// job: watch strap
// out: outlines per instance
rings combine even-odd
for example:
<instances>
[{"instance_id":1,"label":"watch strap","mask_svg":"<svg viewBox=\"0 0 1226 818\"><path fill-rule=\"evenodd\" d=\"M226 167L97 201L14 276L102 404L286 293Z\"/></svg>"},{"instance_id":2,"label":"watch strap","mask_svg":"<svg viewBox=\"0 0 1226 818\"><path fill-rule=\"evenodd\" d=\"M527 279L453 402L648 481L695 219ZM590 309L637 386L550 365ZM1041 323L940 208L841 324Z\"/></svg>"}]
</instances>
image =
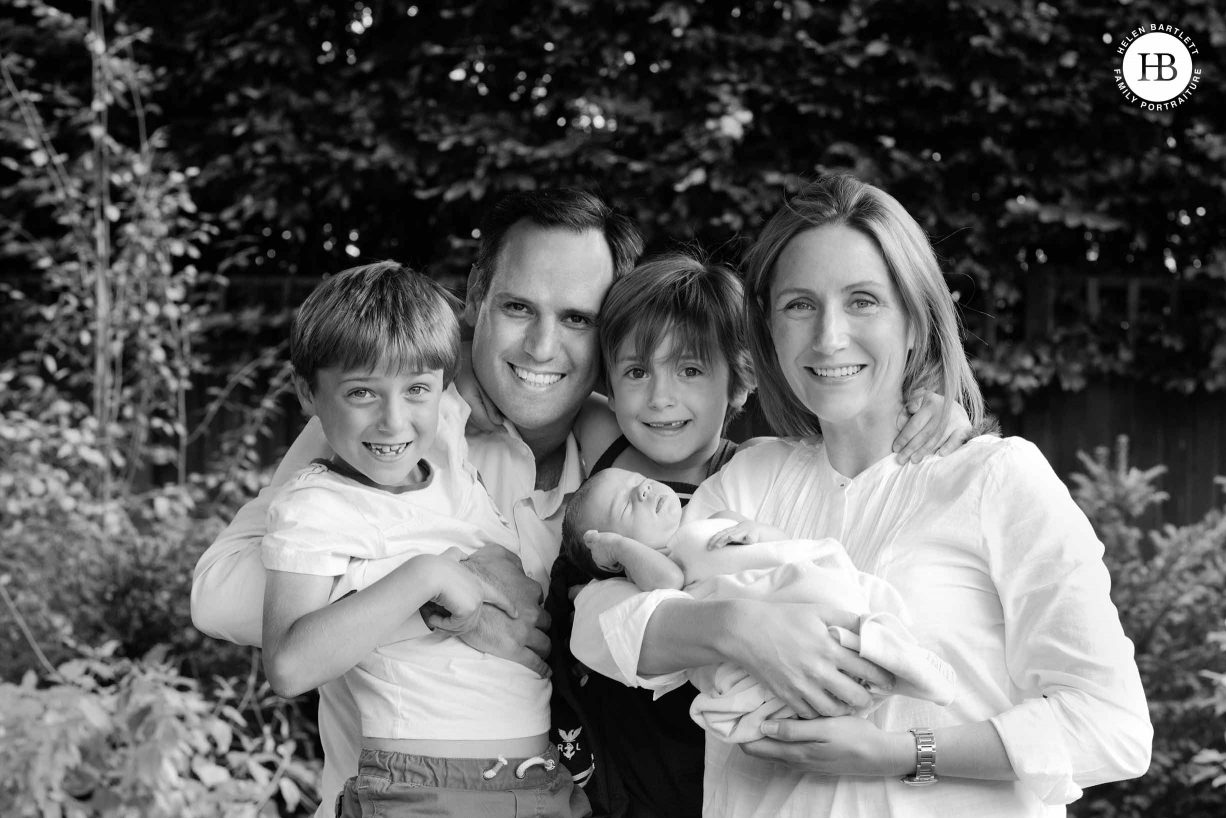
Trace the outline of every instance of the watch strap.
<instances>
[{"instance_id":1,"label":"watch strap","mask_svg":"<svg viewBox=\"0 0 1226 818\"><path fill-rule=\"evenodd\" d=\"M930 785L938 781L936 773L936 756L935 737L931 728L911 728L910 731L914 736L916 744L916 770L913 774L905 776L901 779L903 783L914 786Z\"/></svg>"}]
</instances>

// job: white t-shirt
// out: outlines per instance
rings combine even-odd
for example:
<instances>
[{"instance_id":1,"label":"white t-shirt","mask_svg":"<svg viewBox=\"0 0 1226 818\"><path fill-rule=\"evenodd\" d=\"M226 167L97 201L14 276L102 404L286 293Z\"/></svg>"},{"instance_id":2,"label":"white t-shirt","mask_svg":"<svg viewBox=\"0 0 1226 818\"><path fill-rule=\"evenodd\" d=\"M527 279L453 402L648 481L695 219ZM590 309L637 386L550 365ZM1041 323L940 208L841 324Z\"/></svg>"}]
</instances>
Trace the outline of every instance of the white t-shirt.
<instances>
[{"instance_id":1,"label":"white t-shirt","mask_svg":"<svg viewBox=\"0 0 1226 818\"><path fill-rule=\"evenodd\" d=\"M835 538L844 544L856 568L892 583L912 614L911 631L920 644L944 658L957 672L958 690L949 707L895 696L868 717L889 732L924 726L936 728L990 720L1002 739L1019 782L945 778L934 787L910 788L895 778L821 777L753 758L708 738L703 814L711 816L895 816L902 818L978 816L1057 816L1090 785L1141 775L1148 768L1152 730L1130 640L1125 636L1109 594L1110 577L1102 561L1103 548L1087 520L1040 452L1026 440L980 437L949 456L902 466L888 456L852 479L834 471L819 440L777 440L746 449L699 488L689 506L697 516L728 508L800 538ZM577 658L593 669L627 683L662 689L680 676L636 677L644 629L660 600L685 595L676 591L640 592L623 579L590 584L578 597L572 648Z\"/></svg>"},{"instance_id":2,"label":"white t-shirt","mask_svg":"<svg viewBox=\"0 0 1226 818\"><path fill-rule=\"evenodd\" d=\"M262 549L265 567L281 571L337 578L330 602L370 586L416 555L441 554L452 547L467 555L492 542L518 554L520 547L512 531L498 513L471 466L461 463L456 468L432 469L424 485L398 494L367 486L318 462L297 473L271 503ZM344 675L360 711L362 736L397 739L492 740L536 736L548 731L550 683L521 665L485 654L446 633L421 633L420 615L415 613L397 637L382 645Z\"/></svg>"}]
</instances>

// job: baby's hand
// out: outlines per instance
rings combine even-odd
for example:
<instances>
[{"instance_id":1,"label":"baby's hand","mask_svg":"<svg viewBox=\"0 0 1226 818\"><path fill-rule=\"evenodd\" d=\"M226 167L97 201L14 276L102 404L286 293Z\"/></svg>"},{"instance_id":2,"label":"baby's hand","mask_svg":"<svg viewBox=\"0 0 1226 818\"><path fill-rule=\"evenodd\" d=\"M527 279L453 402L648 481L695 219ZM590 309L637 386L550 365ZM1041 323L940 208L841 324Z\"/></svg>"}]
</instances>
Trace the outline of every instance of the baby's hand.
<instances>
[{"instance_id":1,"label":"baby's hand","mask_svg":"<svg viewBox=\"0 0 1226 818\"><path fill-rule=\"evenodd\" d=\"M609 573L618 573L623 570L622 559L622 540L627 538L611 532L599 532L595 530L589 530L584 533L584 541L596 566Z\"/></svg>"},{"instance_id":2,"label":"baby's hand","mask_svg":"<svg viewBox=\"0 0 1226 818\"><path fill-rule=\"evenodd\" d=\"M517 609L501 589L482 581L471 572L451 559L440 558L432 562L431 567L434 572L432 579L438 592L430 601L443 607L448 615L436 614L430 616L428 624L433 630L440 630L457 636L472 630L478 623L483 604L487 602L504 611L512 618L517 616Z\"/></svg>"},{"instance_id":3,"label":"baby's hand","mask_svg":"<svg viewBox=\"0 0 1226 818\"><path fill-rule=\"evenodd\" d=\"M773 538L766 535L768 527L763 526L752 520L745 520L718 532L712 536L708 543L707 550L715 550L730 545L758 543Z\"/></svg>"}]
</instances>

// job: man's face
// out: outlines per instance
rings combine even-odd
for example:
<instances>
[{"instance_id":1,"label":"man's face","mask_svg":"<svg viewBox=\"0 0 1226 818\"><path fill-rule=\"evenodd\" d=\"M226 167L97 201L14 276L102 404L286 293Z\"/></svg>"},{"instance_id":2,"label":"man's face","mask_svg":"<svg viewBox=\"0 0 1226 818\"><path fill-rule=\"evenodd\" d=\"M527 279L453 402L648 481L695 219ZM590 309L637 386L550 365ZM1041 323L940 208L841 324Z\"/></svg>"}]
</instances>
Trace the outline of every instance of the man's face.
<instances>
[{"instance_id":1,"label":"man's face","mask_svg":"<svg viewBox=\"0 0 1226 818\"><path fill-rule=\"evenodd\" d=\"M521 432L541 434L566 432L596 383L599 371L597 320L600 305L613 280L613 262L605 237L597 231L576 232L519 222L508 231L488 290L480 304L468 300L465 317L475 329L472 347L473 368L478 381L500 410Z\"/></svg>"}]
</instances>

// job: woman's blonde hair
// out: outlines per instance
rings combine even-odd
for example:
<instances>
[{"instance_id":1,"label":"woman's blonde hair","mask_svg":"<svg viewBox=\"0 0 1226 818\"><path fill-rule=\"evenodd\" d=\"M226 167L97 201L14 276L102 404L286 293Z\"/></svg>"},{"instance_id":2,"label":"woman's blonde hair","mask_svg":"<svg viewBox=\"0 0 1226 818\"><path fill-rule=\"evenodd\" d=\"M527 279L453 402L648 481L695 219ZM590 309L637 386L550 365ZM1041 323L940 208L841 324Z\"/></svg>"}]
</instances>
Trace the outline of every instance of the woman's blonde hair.
<instances>
[{"instance_id":1,"label":"woman's blonde hair","mask_svg":"<svg viewBox=\"0 0 1226 818\"><path fill-rule=\"evenodd\" d=\"M745 257L746 282L745 306L762 410L771 426L781 435L810 435L820 432L819 419L794 395L779 366L770 329L770 293L777 260L789 242L804 231L829 225L841 225L860 232L876 243L902 301L915 341L904 370L903 397L907 400L922 392L936 392L961 403L976 429L983 421L984 403L961 342L961 322L926 234L896 199L878 188L845 174L826 174L809 183L770 219ZM939 422L945 425L953 401L946 402Z\"/></svg>"}]
</instances>

